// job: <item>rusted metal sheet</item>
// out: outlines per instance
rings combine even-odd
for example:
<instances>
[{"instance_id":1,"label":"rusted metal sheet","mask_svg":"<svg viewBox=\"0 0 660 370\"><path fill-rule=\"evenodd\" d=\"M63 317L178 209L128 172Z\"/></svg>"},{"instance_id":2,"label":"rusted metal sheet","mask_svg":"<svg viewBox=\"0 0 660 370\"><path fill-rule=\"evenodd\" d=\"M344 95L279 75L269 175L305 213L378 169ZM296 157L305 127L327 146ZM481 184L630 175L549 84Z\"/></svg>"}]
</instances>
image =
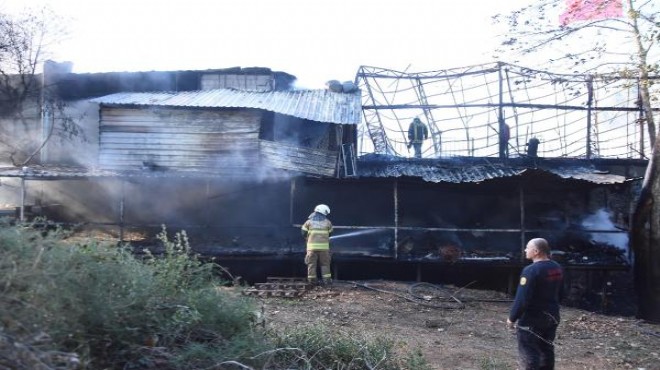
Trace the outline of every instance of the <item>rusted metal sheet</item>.
<instances>
[{"instance_id":1,"label":"rusted metal sheet","mask_svg":"<svg viewBox=\"0 0 660 370\"><path fill-rule=\"evenodd\" d=\"M300 147L280 142L275 142L260 140L260 149L262 164L269 167L325 176L334 176L335 171L338 152Z\"/></svg>"},{"instance_id":2,"label":"rusted metal sheet","mask_svg":"<svg viewBox=\"0 0 660 370\"><path fill-rule=\"evenodd\" d=\"M259 160L259 143L258 138L261 113L253 110L203 111L199 110L185 111L165 108L154 110L103 107L101 113L99 163L100 167L105 169L124 170L144 169L149 170L195 170L213 172L249 172Z\"/></svg>"},{"instance_id":3,"label":"rusted metal sheet","mask_svg":"<svg viewBox=\"0 0 660 370\"><path fill-rule=\"evenodd\" d=\"M141 106L180 107L233 108L250 108L266 110L299 118L321 122L327 122L337 124L360 124L362 113L360 92L350 93L337 93L326 90L299 90L258 92L242 91L231 89L215 89L210 90L175 92L155 92L147 93L129 92L113 94L90 100L103 105Z\"/></svg>"}]
</instances>

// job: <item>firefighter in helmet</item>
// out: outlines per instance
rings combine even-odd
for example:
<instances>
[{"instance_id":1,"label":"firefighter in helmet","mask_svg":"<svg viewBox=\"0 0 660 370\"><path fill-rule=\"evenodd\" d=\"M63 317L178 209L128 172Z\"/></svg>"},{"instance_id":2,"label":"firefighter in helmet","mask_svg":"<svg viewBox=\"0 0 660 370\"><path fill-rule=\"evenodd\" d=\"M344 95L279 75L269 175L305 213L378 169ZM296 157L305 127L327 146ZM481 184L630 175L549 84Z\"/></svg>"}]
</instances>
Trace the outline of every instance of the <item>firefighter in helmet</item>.
<instances>
[{"instance_id":1,"label":"firefighter in helmet","mask_svg":"<svg viewBox=\"0 0 660 370\"><path fill-rule=\"evenodd\" d=\"M414 149L414 154L415 158L421 158L422 150L422 144L424 140L428 139L428 129L426 125L418 118L414 118L409 127L408 132L408 150L412 146Z\"/></svg>"},{"instance_id":2,"label":"firefighter in helmet","mask_svg":"<svg viewBox=\"0 0 660 370\"><path fill-rule=\"evenodd\" d=\"M330 271L331 258L329 249L330 235L333 229L332 224L327 217L330 212L330 208L324 204L318 204L315 208L301 228L302 234L306 241L306 250L305 263L307 266L307 278L310 283L318 283L317 270L317 265L320 265L321 271L322 284L330 284L332 280L331 269Z\"/></svg>"}]
</instances>

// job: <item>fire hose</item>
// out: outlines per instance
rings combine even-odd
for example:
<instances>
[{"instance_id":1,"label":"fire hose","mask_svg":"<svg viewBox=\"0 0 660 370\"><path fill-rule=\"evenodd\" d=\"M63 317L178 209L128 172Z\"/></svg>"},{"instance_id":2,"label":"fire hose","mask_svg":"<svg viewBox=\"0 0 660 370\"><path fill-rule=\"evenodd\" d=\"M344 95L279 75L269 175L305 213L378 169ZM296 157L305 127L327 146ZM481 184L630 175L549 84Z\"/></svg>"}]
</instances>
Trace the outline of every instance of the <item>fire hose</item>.
<instances>
[{"instance_id":1,"label":"fire hose","mask_svg":"<svg viewBox=\"0 0 660 370\"><path fill-rule=\"evenodd\" d=\"M458 295L462 290L476 282L474 281L464 286L452 293L442 286L425 282L421 282L412 284L408 287L408 296L392 291L378 288L371 286L367 283L361 283L354 281L345 281L344 283L350 284L371 290L400 297L410 302L427 307L441 309L461 309L465 308L465 302L482 302L511 303L512 299L491 299L463 298L459 299ZM423 295L418 293L418 290L423 287L427 287L442 292L442 295ZM434 299L439 300L444 304L434 304L429 302ZM341 284L341 281L336 282Z\"/></svg>"},{"instance_id":2,"label":"fire hose","mask_svg":"<svg viewBox=\"0 0 660 370\"><path fill-rule=\"evenodd\" d=\"M366 283L360 283L353 281L346 281L348 283L371 290L387 294L390 294L399 297L416 304L426 307L440 309L464 309L466 305L455 297L451 297L452 301L447 304L433 304L428 302L428 300L421 300L418 298L413 296L413 298L400 294L396 292L385 290L377 288L371 286Z\"/></svg>"}]
</instances>

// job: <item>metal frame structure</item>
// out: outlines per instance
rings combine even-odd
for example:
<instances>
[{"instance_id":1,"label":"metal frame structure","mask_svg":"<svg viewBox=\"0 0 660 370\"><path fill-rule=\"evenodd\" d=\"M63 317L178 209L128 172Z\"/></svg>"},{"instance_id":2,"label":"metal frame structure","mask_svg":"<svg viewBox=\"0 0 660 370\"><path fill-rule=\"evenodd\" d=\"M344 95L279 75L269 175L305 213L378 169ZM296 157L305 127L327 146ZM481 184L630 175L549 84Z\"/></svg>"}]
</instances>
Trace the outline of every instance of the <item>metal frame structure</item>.
<instances>
[{"instance_id":1,"label":"metal frame structure","mask_svg":"<svg viewBox=\"0 0 660 370\"><path fill-rule=\"evenodd\" d=\"M430 136L423 148L423 157L435 158L450 156L505 157L510 150L512 156L525 156L527 144L532 137L540 139L539 155L547 157L605 158L647 158L645 153L650 147L648 138L644 133L644 110L640 103L637 79L610 75L565 75L546 72L504 63L493 63L445 70L417 73L396 71L378 67L360 66L355 80L362 92L364 124L359 136L359 154L374 153L407 157L411 154L404 149L408 146L407 125L415 116L427 122ZM510 127L511 138L506 144L508 148L504 154L498 147L505 124ZM654 106L653 111L660 111L660 106Z\"/></svg>"}]
</instances>

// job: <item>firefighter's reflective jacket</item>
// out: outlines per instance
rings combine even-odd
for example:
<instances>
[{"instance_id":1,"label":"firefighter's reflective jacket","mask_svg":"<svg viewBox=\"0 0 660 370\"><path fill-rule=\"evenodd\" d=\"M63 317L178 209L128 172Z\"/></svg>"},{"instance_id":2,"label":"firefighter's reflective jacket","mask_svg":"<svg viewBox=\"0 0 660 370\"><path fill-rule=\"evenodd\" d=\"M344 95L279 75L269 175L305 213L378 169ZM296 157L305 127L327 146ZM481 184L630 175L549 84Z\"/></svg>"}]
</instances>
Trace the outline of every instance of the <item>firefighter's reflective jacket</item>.
<instances>
[{"instance_id":1,"label":"firefighter's reflective jacket","mask_svg":"<svg viewBox=\"0 0 660 370\"><path fill-rule=\"evenodd\" d=\"M302 233L306 236L307 244L307 250L329 250L330 232L331 234L333 228L331 223L324 215L314 212L302 226Z\"/></svg>"}]
</instances>

